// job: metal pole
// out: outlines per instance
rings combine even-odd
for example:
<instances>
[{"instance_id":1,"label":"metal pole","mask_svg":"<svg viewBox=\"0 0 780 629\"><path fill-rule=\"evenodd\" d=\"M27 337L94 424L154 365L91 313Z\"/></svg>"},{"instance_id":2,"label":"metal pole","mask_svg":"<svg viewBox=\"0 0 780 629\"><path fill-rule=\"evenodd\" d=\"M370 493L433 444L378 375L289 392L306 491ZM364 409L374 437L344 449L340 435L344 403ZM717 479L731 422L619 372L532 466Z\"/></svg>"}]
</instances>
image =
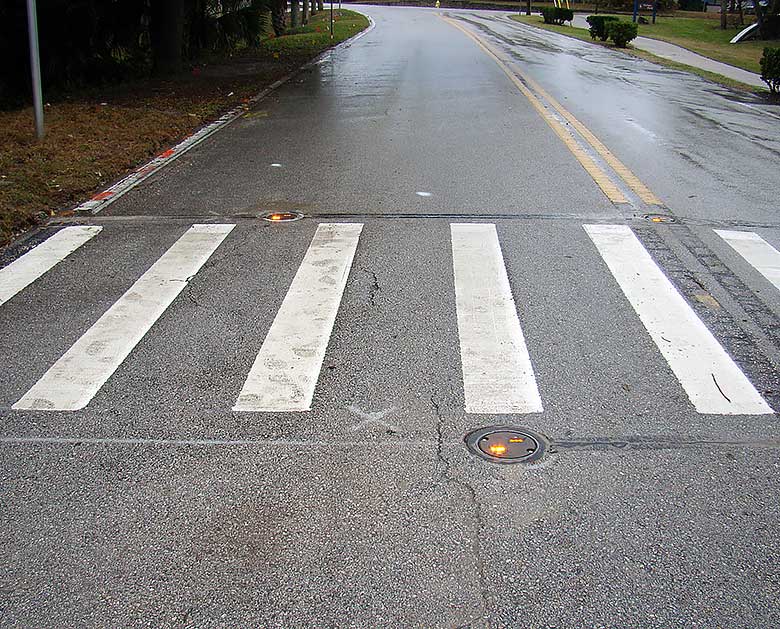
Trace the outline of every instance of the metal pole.
<instances>
[{"instance_id":1,"label":"metal pole","mask_svg":"<svg viewBox=\"0 0 780 629\"><path fill-rule=\"evenodd\" d=\"M36 0L27 0L28 24L33 100L34 106L36 133L38 139L44 138L44 127L40 62L37 21Z\"/></svg>"},{"instance_id":2,"label":"metal pole","mask_svg":"<svg viewBox=\"0 0 780 629\"><path fill-rule=\"evenodd\" d=\"M330 7L330 38L333 39L334 37L334 2L335 1L331 0Z\"/></svg>"},{"instance_id":3,"label":"metal pole","mask_svg":"<svg viewBox=\"0 0 780 629\"><path fill-rule=\"evenodd\" d=\"M634 0L633 13L633 17L632 21L635 23L637 22L637 18L639 7L639 0Z\"/></svg>"}]
</instances>

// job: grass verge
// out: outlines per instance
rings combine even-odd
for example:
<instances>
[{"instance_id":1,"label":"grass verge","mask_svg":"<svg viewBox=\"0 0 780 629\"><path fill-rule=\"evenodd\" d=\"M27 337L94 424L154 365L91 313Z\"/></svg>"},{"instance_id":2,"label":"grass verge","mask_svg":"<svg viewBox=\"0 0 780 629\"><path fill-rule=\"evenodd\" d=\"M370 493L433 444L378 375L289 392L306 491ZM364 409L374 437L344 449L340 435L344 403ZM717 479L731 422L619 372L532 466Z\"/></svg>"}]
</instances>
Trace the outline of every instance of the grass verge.
<instances>
[{"instance_id":1,"label":"grass verge","mask_svg":"<svg viewBox=\"0 0 780 629\"><path fill-rule=\"evenodd\" d=\"M735 26L722 30L719 20L685 17L659 17L655 24L638 24L638 35L672 43L712 59L754 72L760 73L760 60L765 46L780 45L780 42L748 41L730 45L729 41L742 29ZM631 16L615 15L623 21L631 21Z\"/></svg>"},{"instance_id":2,"label":"grass verge","mask_svg":"<svg viewBox=\"0 0 780 629\"><path fill-rule=\"evenodd\" d=\"M656 63L670 68L689 72L725 86L754 93L766 93L762 90L759 90L755 87L715 73L667 59L633 47L618 49L609 43L592 40L587 30L568 26L561 26L545 24L540 16L515 15L510 18L527 25L554 32L602 46Z\"/></svg>"},{"instance_id":3,"label":"grass verge","mask_svg":"<svg viewBox=\"0 0 780 629\"><path fill-rule=\"evenodd\" d=\"M321 12L311 18L309 24L281 37L266 40L257 48L244 50L228 58L214 58L198 64L188 73L165 80L143 80L64 96L45 105L46 137L41 141L35 140L32 108L0 112L0 247L22 232L56 214L61 214L127 174L135 168L226 111L237 106L326 49L364 30L369 24L364 15L342 9L336 16L333 41L328 33L330 11Z\"/></svg>"}]
</instances>

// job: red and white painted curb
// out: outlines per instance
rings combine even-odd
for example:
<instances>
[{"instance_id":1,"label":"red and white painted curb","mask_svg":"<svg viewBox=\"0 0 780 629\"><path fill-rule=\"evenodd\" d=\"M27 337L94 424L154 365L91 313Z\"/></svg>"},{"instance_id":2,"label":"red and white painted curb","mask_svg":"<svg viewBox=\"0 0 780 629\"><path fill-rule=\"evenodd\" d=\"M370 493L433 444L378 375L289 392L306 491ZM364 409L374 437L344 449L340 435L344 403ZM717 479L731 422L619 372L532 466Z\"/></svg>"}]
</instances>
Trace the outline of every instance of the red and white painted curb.
<instances>
[{"instance_id":1,"label":"red and white painted curb","mask_svg":"<svg viewBox=\"0 0 780 629\"><path fill-rule=\"evenodd\" d=\"M334 47L323 52L318 57L278 80L245 103L236 107L191 135L175 146L165 151L118 182L79 205L73 210L77 213L97 214L124 194L207 138L214 133L230 124L245 114L251 105L261 100L302 71L326 59L336 50L347 47L375 28L375 22L370 16L366 16L370 25L364 30Z\"/></svg>"}]
</instances>

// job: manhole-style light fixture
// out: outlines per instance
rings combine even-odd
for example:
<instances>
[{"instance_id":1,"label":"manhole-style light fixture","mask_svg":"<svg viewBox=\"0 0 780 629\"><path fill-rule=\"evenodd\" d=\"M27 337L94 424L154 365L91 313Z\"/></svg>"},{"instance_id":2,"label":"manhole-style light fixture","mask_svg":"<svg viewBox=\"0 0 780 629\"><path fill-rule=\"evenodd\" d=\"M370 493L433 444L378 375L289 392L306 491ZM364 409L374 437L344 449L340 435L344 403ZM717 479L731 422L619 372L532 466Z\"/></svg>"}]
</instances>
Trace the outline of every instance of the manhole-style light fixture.
<instances>
[{"instance_id":1,"label":"manhole-style light fixture","mask_svg":"<svg viewBox=\"0 0 780 629\"><path fill-rule=\"evenodd\" d=\"M465 442L470 452L486 460L500 464L524 462L533 462L542 457L546 449L548 441L544 436L524 428L505 426L492 426L478 429L467 434L465 438Z\"/></svg>"},{"instance_id":2,"label":"manhole-style light fixture","mask_svg":"<svg viewBox=\"0 0 780 629\"><path fill-rule=\"evenodd\" d=\"M262 219L273 223L290 222L302 219L304 215L298 212L267 212L261 216Z\"/></svg>"},{"instance_id":3,"label":"manhole-style light fixture","mask_svg":"<svg viewBox=\"0 0 780 629\"><path fill-rule=\"evenodd\" d=\"M648 221L654 223L675 223L676 219L672 216L659 214L646 214L643 218Z\"/></svg>"}]
</instances>

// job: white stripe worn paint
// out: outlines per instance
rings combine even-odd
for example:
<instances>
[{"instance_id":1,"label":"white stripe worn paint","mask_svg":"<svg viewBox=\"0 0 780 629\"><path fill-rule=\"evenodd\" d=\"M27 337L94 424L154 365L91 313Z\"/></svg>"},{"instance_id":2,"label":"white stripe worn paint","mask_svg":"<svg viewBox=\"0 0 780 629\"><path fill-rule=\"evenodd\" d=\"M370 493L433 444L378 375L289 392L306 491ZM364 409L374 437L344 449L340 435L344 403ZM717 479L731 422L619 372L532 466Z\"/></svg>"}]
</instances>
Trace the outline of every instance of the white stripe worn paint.
<instances>
[{"instance_id":1,"label":"white stripe worn paint","mask_svg":"<svg viewBox=\"0 0 780 629\"><path fill-rule=\"evenodd\" d=\"M4 268L0 269L0 304L4 303L20 291L32 283L101 231L103 227L93 226L73 226L62 229L32 249Z\"/></svg>"},{"instance_id":2,"label":"white stripe worn paint","mask_svg":"<svg viewBox=\"0 0 780 629\"><path fill-rule=\"evenodd\" d=\"M512 295L495 226L491 224L451 224L451 234L458 326L466 413L526 413L543 412L542 403Z\"/></svg>"},{"instance_id":3,"label":"white stripe worn paint","mask_svg":"<svg viewBox=\"0 0 780 629\"><path fill-rule=\"evenodd\" d=\"M595 245L628 300L664 357L697 411L701 413L728 415L743 414L771 414L772 410L661 270L629 227L624 225L584 225L585 230Z\"/></svg>"},{"instance_id":4,"label":"white stripe worn paint","mask_svg":"<svg viewBox=\"0 0 780 629\"><path fill-rule=\"evenodd\" d=\"M780 253L760 236L752 232L747 232L723 230L713 230L724 240L752 266L776 287L780 290Z\"/></svg>"},{"instance_id":5,"label":"white stripe worn paint","mask_svg":"<svg viewBox=\"0 0 780 629\"><path fill-rule=\"evenodd\" d=\"M362 229L362 224L342 223L321 223L318 227L309 247L256 358L233 410L248 412L285 412L310 410L317 381Z\"/></svg>"},{"instance_id":6,"label":"white stripe worn paint","mask_svg":"<svg viewBox=\"0 0 780 629\"><path fill-rule=\"evenodd\" d=\"M72 411L84 408L208 259L235 226L231 224L194 225L136 281L134 285L116 302L99 319L44 375L12 408L16 410L49 410Z\"/></svg>"}]
</instances>

